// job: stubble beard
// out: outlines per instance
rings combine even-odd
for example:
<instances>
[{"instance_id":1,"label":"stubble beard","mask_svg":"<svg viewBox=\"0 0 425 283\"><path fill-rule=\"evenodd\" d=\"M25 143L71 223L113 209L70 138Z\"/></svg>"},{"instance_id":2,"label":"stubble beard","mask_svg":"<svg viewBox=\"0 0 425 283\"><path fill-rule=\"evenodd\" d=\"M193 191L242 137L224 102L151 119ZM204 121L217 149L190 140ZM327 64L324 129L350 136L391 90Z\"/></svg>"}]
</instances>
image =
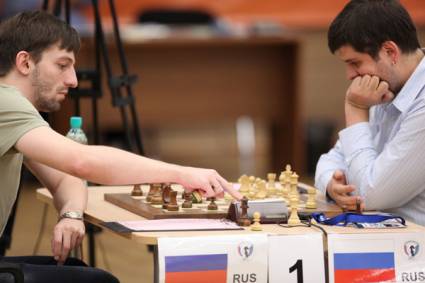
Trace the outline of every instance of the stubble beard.
<instances>
[{"instance_id":1,"label":"stubble beard","mask_svg":"<svg viewBox=\"0 0 425 283\"><path fill-rule=\"evenodd\" d=\"M47 94L52 93L53 89L52 85L41 78L40 73L38 67L36 67L32 77L32 81L31 83L34 90L34 101L36 109L43 112L49 112L58 111L60 108L60 102L56 101L54 97L49 97Z\"/></svg>"}]
</instances>

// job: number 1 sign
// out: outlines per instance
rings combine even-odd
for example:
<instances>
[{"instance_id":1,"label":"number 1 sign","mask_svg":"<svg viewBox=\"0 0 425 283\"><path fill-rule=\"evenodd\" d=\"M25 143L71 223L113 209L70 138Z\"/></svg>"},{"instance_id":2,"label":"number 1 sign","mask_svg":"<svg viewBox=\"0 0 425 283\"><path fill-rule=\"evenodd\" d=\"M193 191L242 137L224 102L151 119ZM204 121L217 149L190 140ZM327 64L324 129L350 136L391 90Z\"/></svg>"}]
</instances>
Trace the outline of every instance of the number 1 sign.
<instances>
[{"instance_id":1,"label":"number 1 sign","mask_svg":"<svg viewBox=\"0 0 425 283\"><path fill-rule=\"evenodd\" d=\"M269 237L269 283L307 283L311 282L318 283L325 282L325 272L323 242L322 233L310 233L299 235L278 235Z\"/></svg>"}]
</instances>

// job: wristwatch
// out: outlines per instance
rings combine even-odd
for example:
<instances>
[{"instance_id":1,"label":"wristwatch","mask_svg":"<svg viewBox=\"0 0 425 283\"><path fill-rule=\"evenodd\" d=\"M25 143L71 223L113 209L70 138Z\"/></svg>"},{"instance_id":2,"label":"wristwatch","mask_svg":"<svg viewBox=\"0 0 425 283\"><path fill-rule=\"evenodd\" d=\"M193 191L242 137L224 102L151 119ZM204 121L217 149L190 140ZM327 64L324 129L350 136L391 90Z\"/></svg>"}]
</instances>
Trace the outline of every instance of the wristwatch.
<instances>
[{"instance_id":1,"label":"wristwatch","mask_svg":"<svg viewBox=\"0 0 425 283\"><path fill-rule=\"evenodd\" d=\"M78 220L83 220L83 213L79 211L67 211L60 215L58 222L64 218L66 218Z\"/></svg>"}]
</instances>

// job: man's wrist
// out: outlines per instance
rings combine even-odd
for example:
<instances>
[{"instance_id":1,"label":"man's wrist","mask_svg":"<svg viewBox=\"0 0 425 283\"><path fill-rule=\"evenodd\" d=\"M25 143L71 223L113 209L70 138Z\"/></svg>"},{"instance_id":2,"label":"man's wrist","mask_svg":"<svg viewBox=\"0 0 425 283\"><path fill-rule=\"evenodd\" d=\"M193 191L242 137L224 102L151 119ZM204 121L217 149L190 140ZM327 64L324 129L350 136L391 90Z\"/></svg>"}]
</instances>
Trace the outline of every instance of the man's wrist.
<instances>
[{"instance_id":1,"label":"man's wrist","mask_svg":"<svg viewBox=\"0 0 425 283\"><path fill-rule=\"evenodd\" d=\"M353 125L357 123L366 122L370 121L369 120L369 109L367 108L360 108L353 105L350 102L346 101L345 106L346 126L348 127Z\"/></svg>"}]
</instances>

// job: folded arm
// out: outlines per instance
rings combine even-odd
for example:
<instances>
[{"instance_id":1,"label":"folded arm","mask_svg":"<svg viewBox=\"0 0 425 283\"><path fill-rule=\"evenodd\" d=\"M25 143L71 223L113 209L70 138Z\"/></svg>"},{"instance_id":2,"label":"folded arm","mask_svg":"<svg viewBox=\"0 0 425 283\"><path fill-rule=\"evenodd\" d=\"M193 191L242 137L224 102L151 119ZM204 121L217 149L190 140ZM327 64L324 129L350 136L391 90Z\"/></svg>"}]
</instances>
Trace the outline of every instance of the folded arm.
<instances>
[{"instance_id":1,"label":"folded arm","mask_svg":"<svg viewBox=\"0 0 425 283\"><path fill-rule=\"evenodd\" d=\"M424 149L425 133L425 105L422 103L416 107L402 123L399 130L394 138L386 144L382 152L378 154L373 145L371 129L369 123L359 123L347 128L340 132L340 138L343 152L346 157L348 170L347 169L349 183L355 186L365 201L366 209L387 209L402 206L420 193L425 179L422 171L425 165L425 153Z\"/></svg>"}]
</instances>

